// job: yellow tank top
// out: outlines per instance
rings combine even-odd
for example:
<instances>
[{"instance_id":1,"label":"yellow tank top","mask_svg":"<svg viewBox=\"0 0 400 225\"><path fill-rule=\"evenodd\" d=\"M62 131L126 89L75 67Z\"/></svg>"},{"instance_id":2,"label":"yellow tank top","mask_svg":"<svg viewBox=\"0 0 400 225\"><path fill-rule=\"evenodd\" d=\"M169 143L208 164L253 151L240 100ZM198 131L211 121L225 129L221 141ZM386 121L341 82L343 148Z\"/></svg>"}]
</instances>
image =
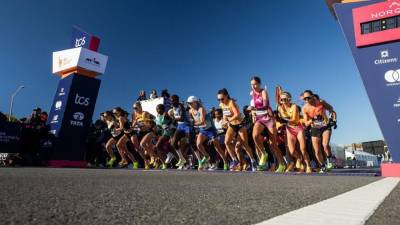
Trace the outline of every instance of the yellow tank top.
<instances>
[{"instance_id":1,"label":"yellow tank top","mask_svg":"<svg viewBox=\"0 0 400 225\"><path fill-rule=\"evenodd\" d=\"M221 108L223 112L223 116L229 119L230 118L234 115L232 108L233 107L237 106L233 100L229 100L229 102L228 104L220 103L220 108ZM240 114L240 118L230 122L230 124L234 125L238 125L238 124L242 123L243 119L243 117L241 113ZM240 110L239 111L240 113Z\"/></svg>"},{"instance_id":2,"label":"yellow tank top","mask_svg":"<svg viewBox=\"0 0 400 225\"><path fill-rule=\"evenodd\" d=\"M299 111L296 116L295 114L295 110L297 110L297 105L295 104L291 104L290 108L288 110L283 107L284 106L279 106L278 109L279 117L280 117L287 120L292 120L289 124L289 125L296 126L300 125L300 113Z\"/></svg>"}]
</instances>

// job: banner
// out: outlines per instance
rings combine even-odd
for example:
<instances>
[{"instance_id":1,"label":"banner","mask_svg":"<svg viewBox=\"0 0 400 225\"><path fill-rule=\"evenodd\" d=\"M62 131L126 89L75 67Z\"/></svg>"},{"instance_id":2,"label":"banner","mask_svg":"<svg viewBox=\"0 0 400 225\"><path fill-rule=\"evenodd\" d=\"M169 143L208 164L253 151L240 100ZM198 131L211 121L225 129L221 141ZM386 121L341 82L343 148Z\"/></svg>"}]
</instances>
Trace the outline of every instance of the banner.
<instances>
[{"instance_id":1,"label":"banner","mask_svg":"<svg viewBox=\"0 0 400 225\"><path fill-rule=\"evenodd\" d=\"M52 156L52 160L58 160L83 161L85 152L85 142L92 119L93 114L101 81L99 79L91 78L75 74L73 74L60 80L50 113L49 118L50 132L56 136L55 150Z\"/></svg>"},{"instance_id":2,"label":"banner","mask_svg":"<svg viewBox=\"0 0 400 225\"><path fill-rule=\"evenodd\" d=\"M53 53L53 63L52 72L59 74L65 71L67 71L77 67L81 68L101 74L105 73L106 64L107 66L108 57L104 55L94 51L80 47L79 48L75 48L54 52Z\"/></svg>"},{"instance_id":3,"label":"banner","mask_svg":"<svg viewBox=\"0 0 400 225\"><path fill-rule=\"evenodd\" d=\"M142 101L140 101L143 111L147 111L148 112L154 116L156 116L157 115L156 106L160 104L164 104L164 98L162 97L158 97L160 98L146 100Z\"/></svg>"},{"instance_id":4,"label":"banner","mask_svg":"<svg viewBox=\"0 0 400 225\"><path fill-rule=\"evenodd\" d=\"M22 126L20 123L0 122L0 153L17 153L20 151L20 147L19 136Z\"/></svg>"},{"instance_id":5,"label":"banner","mask_svg":"<svg viewBox=\"0 0 400 225\"><path fill-rule=\"evenodd\" d=\"M400 59L399 28L391 24L392 18L396 19L400 12L400 1L375 1L377 0L345 4L335 4L334 7L339 22L345 35L352 53L376 117L394 161L400 162ZM393 31L398 32L396 37L393 36Z\"/></svg>"}]
</instances>

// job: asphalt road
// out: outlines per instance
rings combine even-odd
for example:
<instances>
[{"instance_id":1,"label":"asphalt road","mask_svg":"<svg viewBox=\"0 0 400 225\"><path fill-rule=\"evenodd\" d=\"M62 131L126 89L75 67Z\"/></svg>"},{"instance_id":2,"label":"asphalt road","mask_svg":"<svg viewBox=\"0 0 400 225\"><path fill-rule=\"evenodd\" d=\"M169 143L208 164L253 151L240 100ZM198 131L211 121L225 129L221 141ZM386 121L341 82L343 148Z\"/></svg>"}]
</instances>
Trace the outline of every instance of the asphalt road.
<instances>
[{"instance_id":1,"label":"asphalt road","mask_svg":"<svg viewBox=\"0 0 400 225\"><path fill-rule=\"evenodd\" d=\"M0 212L1 224L140 224L253 224L337 195L380 179L379 177L356 176L294 176L274 175L262 173L235 173L184 171L136 171L124 169L65 169L43 168L0 168ZM399 199L400 193L398 188L389 197L394 200ZM368 224L385 224L374 222L382 220L374 215ZM381 216L386 216L384 208ZM398 203L395 207L400 208Z\"/></svg>"}]
</instances>

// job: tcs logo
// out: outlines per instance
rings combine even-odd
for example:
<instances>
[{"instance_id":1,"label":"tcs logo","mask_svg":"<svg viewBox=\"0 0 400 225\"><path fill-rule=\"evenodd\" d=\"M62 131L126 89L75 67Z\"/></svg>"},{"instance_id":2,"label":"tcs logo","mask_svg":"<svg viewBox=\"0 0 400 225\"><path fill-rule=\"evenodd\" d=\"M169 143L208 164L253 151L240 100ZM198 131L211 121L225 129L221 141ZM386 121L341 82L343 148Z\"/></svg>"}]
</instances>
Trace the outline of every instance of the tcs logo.
<instances>
[{"instance_id":1,"label":"tcs logo","mask_svg":"<svg viewBox=\"0 0 400 225\"><path fill-rule=\"evenodd\" d=\"M76 38L75 41L75 47L80 47L85 45L86 43L86 36L85 36L81 38Z\"/></svg>"},{"instance_id":2,"label":"tcs logo","mask_svg":"<svg viewBox=\"0 0 400 225\"><path fill-rule=\"evenodd\" d=\"M84 106L89 106L90 102L89 103L90 99L91 98L82 97L84 96L79 96L79 94L76 94L75 99L75 104L81 105Z\"/></svg>"}]
</instances>

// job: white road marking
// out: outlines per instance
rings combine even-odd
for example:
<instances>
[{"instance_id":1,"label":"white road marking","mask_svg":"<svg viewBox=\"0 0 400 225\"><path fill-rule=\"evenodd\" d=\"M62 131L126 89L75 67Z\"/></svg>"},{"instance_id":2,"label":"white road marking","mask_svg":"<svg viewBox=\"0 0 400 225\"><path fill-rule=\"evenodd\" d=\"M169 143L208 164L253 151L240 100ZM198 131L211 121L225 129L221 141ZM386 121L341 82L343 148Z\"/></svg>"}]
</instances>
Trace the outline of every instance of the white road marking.
<instances>
[{"instance_id":1,"label":"white road marking","mask_svg":"<svg viewBox=\"0 0 400 225\"><path fill-rule=\"evenodd\" d=\"M400 178L385 178L380 180L334 197L284 214L257 224L258 225L319 225L323 224L328 225L363 225L395 187L399 183Z\"/></svg>"}]
</instances>

